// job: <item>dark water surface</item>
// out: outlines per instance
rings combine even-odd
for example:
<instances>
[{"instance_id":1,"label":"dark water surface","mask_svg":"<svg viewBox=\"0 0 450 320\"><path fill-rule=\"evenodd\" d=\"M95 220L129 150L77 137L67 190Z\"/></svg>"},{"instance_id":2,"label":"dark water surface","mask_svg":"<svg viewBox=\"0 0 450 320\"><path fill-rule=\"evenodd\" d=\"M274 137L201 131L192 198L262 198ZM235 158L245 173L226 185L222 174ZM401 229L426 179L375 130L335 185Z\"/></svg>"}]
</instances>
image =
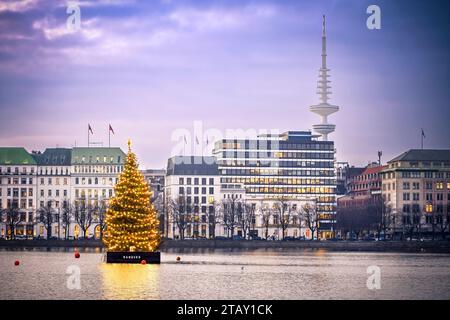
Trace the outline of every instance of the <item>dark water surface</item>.
<instances>
[{"instance_id":1,"label":"dark water surface","mask_svg":"<svg viewBox=\"0 0 450 320\"><path fill-rule=\"evenodd\" d=\"M162 265L133 265L107 264L103 262L103 254L93 251L81 252L81 259L75 259L73 252L55 251L0 251L0 299L450 299L450 255L383 253L328 252L319 250L314 252L264 250L248 251L219 251L172 253L162 253ZM369 276L366 269L370 266L377 266L381 272L381 289L369 290L366 283ZM74 288L73 274L80 270L80 289ZM20 260L20 266L14 266L14 260ZM176 262L176 256L181 256L181 262Z\"/></svg>"}]
</instances>

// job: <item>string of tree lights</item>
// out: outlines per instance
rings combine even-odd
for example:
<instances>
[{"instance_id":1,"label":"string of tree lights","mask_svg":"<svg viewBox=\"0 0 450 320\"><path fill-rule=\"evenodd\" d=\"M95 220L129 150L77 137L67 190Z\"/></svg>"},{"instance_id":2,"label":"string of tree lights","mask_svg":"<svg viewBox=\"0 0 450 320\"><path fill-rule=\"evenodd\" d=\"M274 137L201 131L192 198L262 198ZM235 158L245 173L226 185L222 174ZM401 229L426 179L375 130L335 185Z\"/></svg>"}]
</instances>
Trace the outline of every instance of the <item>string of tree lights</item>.
<instances>
[{"instance_id":1,"label":"string of tree lights","mask_svg":"<svg viewBox=\"0 0 450 320\"><path fill-rule=\"evenodd\" d=\"M157 218L156 211L150 201L151 195L149 187L142 174L138 169L138 163L136 155L131 150L131 142L129 139L128 144L128 151L125 162L124 171L120 174L118 182L115 187L115 196L111 198L109 207L106 214L106 228L104 242L107 248L108 252L131 252L135 251L144 252L153 252L157 250L160 244L159 223Z\"/></svg>"}]
</instances>

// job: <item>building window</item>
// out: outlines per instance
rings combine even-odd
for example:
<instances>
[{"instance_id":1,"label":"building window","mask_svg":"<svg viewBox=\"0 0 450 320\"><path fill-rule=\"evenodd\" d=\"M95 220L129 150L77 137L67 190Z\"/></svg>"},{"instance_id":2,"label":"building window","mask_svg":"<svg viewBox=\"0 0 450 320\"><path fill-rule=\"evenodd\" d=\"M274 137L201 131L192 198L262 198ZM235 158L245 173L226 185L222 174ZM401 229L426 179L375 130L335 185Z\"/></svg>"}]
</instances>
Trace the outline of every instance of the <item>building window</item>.
<instances>
[{"instance_id":1,"label":"building window","mask_svg":"<svg viewBox=\"0 0 450 320\"><path fill-rule=\"evenodd\" d=\"M403 193L403 201L409 201L410 199L410 194L408 193Z\"/></svg>"},{"instance_id":2,"label":"building window","mask_svg":"<svg viewBox=\"0 0 450 320\"><path fill-rule=\"evenodd\" d=\"M184 178L179 178L179 184L182 185L184 184Z\"/></svg>"}]
</instances>

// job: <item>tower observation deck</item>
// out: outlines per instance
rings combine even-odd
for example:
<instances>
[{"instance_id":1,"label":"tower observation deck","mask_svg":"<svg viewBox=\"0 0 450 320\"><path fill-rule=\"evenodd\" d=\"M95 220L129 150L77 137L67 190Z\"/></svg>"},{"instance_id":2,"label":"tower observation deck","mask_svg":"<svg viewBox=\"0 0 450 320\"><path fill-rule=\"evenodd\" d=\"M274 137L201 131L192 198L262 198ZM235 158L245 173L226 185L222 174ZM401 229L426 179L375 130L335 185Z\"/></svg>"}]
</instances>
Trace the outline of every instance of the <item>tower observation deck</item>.
<instances>
[{"instance_id":1,"label":"tower observation deck","mask_svg":"<svg viewBox=\"0 0 450 320\"><path fill-rule=\"evenodd\" d=\"M335 131L335 124L328 124L328 116L338 111L339 107L328 103L329 99L329 95L332 94L330 85L331 81L329 79L330 76L328 72L331 70L327 68L326 58L327 60L326 45L326 20L324 14L323 19L322 42L322 65L319 71L319 79L317 83L317 93L320 98L320 103L316 105L310 106L310 111L321 116L321 123L313 125L313 130L321 135L323 141L328 141L328 134L329 134Z\"/></svg>"}]
</instances>

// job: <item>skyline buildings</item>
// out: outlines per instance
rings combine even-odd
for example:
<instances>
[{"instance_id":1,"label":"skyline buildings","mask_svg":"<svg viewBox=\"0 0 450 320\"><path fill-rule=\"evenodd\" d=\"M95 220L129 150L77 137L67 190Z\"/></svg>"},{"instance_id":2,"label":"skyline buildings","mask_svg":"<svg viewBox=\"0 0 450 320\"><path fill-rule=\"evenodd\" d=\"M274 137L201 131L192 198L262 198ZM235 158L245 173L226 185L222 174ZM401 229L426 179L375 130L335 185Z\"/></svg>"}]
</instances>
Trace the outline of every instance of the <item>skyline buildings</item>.
<instances>
[{"instance_id":1,"label":"skyline buildings","mask_svg":"<svg viewBox=\"0 0 450 320\"><path fill-rule=\"evenodd\" d=\"M315 101L312 79L316 76L312 66L318 64L320 20L323 13L328 17L328 41L332 50L329 61L333 68L333 84L336 94L334 98L346 108L333 116L333 123L346 130L337 130L332 137L338 147L338 158L361 166L376 158L368 156L372 149L367 142L381 150L386 158L393 157L398 149L419 147L421 127L426 131L425 148L448 148L448 130L445 119L449 117L448 100L448 44L441 41L449 23L444 14L447 2L409 2L408 6L380 0L383 21L381 30L368 30L365 24L368 1L353 2L344 8L331 1L302 3L265 1L257 4L245 1L237 3L206 2L135 3L124 1L112 6L98 7L93 0L89 7L82 5L82 32L73 34L64 33L66 15L63 7L55 7L52 1L29 1L28 5L13 12L2 7L0 17L3 26L0 64L1 74L0 109L4 120L0 129L0 145L24 146L29 150L41 150L48 146L85 145L85 125L90 122L95 132L93 138L107 142L107 124L112 123L116 133L111 143L124 142L130 137L135 141L136 151L147 161L142 167L163 167L171 148L170 135L176 128L190 128L194 120L202 119L206 128L249 128L248 119L264 128L277 128L282 132L294 128L307 128L318 120L306 110L308 102ZM32 65L28 57L31 52L34 57Z\"/></svg>"}]
</instances>

